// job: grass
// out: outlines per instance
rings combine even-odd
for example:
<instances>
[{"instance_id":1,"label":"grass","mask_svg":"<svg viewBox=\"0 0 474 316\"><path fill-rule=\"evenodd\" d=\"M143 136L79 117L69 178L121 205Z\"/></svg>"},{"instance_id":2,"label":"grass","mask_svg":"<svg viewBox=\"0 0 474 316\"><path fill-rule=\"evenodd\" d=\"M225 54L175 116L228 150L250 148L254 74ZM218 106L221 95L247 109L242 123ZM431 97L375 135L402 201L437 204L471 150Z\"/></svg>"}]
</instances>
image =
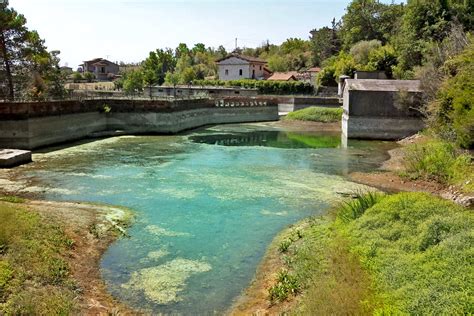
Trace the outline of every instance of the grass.
<instances>
[{"instance_id":1,"label":"grass","mask_svg":"<svg viewBox=\"0 0 474 316\"><path fill-rule=\"evenodd\" d=\"M469 314L474 312L472 301L474 287L471 281L474 277L472 266L474 262L474 236L472 232L474 221L472 212L453 203L424 193L401 193L391 196L387 196L365 211L363 215L348 223L339 221L334 225L348 241L350 252L358 256L364 268L374 279L379 297L386 304L374 312L381 313L388 310L395 314L412 314L416 315L435 314Z\"/></svg>"},{"instance_id":2,"label":"grass","mask_svg":"<svg viewBox=\"0 0 474 316\"><path fill-rule=\"evenodd\" d=\"M294 120L309 121L329 123L330 122L339 122L341 119L343 111L341 108L312 107L309 107L304 109L288 113L288 115L283 119L288 120Z\"/></svg>"},{"instance_id":3,"label":"grass","mask_svg":"<svg viewBox=\"0 0 474 316\"><path fill-rule=\"evenodd\" d=\"M67 237L60 227L52 223L47 223L36 213L30 211L20 204L15 204L0 202L0 314L13 315L19 314L24 315L34 314L39 315L63 315L70 314L74 309L74 291L75 287L69 275L69 267L63 256L73 245L72 240Z\"/></svg>"},{"instance_id":4,"label":"grass","mask_svg":"<svg viewBox=\"0 0 474 316\"><path fill-rule=\"evenodd\" d=\"M356 197L352 200L345 202L341 205L337 215L339 219L346 223L356 219L362 216L366 210L374 205L384 197L381 193L369 191L365 193L361 192L356 193Z\"/></svg>"},{"instance_id":5,"label":"grass","mask_svg":"<svg viewBox=\"0 0 474 316\"><path fill-rule=\"evenodd\" d=\"M438 140L431 140L421 144L415 144L407 147L405 151L404 163L406 171L401 175L413 179L418 179L433 180L445 185L456 185L466 192L474 192L474 166L472 163L473 157L467 153L458 152L452 144Z\"/></svg>"},{"instance_id":6,"label":"grass","mask_svg":"<svg viewBox=\"0 0 474 316\"><path fill-rule=\"evenodd\" d=\"M474 216L471 211L446 200L424 193L401 193L390 195L368 193L359 195L351 201L340 205L334 211L335 215L311 220L297 240L290 237L283 239L292 241L285 253L281 254L285 263L283 270L298 287L295 293L285 289L285 278L278 276L276 283L269 291L269 301L287 300L294 294L302 293L293 313L305 315L353 315L364 314L387 315L411 314L416 315L473 314L474 287L471 282L474 277L474 236L473 232Z\"/></svg>"}]
</instances>

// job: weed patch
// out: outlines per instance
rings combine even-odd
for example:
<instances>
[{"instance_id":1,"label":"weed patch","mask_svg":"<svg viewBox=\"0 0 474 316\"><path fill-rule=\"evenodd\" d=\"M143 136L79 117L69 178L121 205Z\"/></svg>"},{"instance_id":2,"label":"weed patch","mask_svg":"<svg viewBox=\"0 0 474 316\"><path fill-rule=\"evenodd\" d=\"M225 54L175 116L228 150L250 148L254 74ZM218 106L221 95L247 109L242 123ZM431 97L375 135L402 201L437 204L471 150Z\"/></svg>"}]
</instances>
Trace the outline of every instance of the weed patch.
<instances>
[{"instance_id":1,"label":"weed patch","mask_svg":"<svg viewBox=\"0 0 474 316\"><path fill-rule=\"evenodd\" d=\"M470 192L474 192L474 184L472 180L474 177L474 167L472 163L473 157L466 153L459 153L452 144L446 142L433 140L422 144L415 144L406 148L404 160L406 172L401 175L413 179L420 179L433 180L446 185L456 185L460 187L465 191Z\"/></svg>"},{"instance_id":2,"label":"weed patch","mask_svg":"<svg viewBox=\"0 0 474 316\"><path fill-rule=\"evenodd\" d=\"M311 121L328 123L329 122L336 122L340 121L342 116L343 110L340 108L311 107L310 107L304 109L288 113L288 115L283 119L288 120L294 120Z\"/></svg>"}]
</instances>

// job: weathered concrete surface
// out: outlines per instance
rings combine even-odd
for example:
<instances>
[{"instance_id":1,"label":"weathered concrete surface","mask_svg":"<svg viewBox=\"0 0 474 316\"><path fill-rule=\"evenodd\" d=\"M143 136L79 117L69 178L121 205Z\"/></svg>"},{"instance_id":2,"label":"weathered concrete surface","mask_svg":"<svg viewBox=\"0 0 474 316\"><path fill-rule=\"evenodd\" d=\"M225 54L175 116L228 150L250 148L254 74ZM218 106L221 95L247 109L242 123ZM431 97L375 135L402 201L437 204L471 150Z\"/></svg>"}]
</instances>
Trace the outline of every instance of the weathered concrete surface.
<instances>
[{"instance_id":1,"label":"weathered concrete surface","mask_svg":"<svg viewBox=\"0 0 474 316\"><path fill-rule=\"evenodd\" d=\"M31 151L20 150L14 149L0 149L0 168L7 168L12 167L31 162L32 160L32 156Z\"/></svg>"},{"instance_id":2,"label":"weathered concrete surface","mask_svg":"<svg viewBox=\"0 0 474 316\"><path fill-rule=\"evenodd\" d=\"M270 121L278 120L278 104L276 100L267 98L224 98L219 100L208 99L167 101L159 100L97 100L52 102L0 104L0 147L8 148L31 149L80 139L97 135L107 135L118 130L122 133L135 134L158 133L175 133L188 129L211 124ZM111 111L104 111L107 107Z\"/></svg>"},{"instance_id":3,"label":"weathered concrete surface","mask_svg":"<svg viewBox=\"0 0 474 316\"><path fill-rule=\"evenodd\" d=\"M423 123L420 113L416 109L419 100L421 96L420 82L415 80L374 80L370 79L362 80L355 80L351 79L346 81L344 91L343 105L344 111L342 122L342 130L345 137L352 138L394 140L404 138L417 132L423 128Z\"/></svg>"}]
</instances>

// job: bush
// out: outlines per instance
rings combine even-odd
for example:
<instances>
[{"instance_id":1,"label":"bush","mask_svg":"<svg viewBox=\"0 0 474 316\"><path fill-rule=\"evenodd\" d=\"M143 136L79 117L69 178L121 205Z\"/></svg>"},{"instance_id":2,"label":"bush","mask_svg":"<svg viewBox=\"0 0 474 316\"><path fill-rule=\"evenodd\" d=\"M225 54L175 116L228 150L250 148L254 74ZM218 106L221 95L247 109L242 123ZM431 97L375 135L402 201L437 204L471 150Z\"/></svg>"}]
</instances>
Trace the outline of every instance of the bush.
<instances>
[{"instance_id":1,"label":"bush","mask_svg":"<svg viewBox=\"0 0 474 316\"><path fill-rule=\"evenodd\" d=\"M251 89L258 89L260 94L277 94L281 95L286 94L312 94L314 90L313 86L310 84L297 81L275 81L257 80L243 79L241 80L233 80L229 81L215 80L197 80L193 81L193 85L210 86L218 86L237 87Z\"/></svg>"},{"instance_id":2,"label":"bush","mask_svg":"<svg viewBox=\"0 0 474 316\"><path fill-rule=\"evenodd\" d=\"M442 83L436 99L430 106L430 111L433 116L431 119L430 125L435 132L443 139L454 142L459 146L465 148L474 148L474 79L473 75L474 71L474 41L473 40L463 53L453 59L448 60L444 66L448 78Z\"/></svg>"},{"instance_id":3,"label":"bush","mask_svg":"<svg viewBox=\"0 0 474 316\"><path fill-rule=\"evenodd\" d=\"M474 168L472 164L472 156L466 153L459 154L453 145L446 142L433 140L422 144L416 144L406 147L404 161L406 172L404 175L413 179L420 179L433 180L446 185L458 185L466 191L474 192L474 183L472 183Z\"/></svg>"},{"instance_id":4,"label":"bush","mask_svg":"<svg viewBox=\"0 0 474 316\"><path fill-rule=\"evenodd\" d=\"M366 210L373 206L380 201L384 196L380 193L370 191L362 194L362 192L357 193L355 199L348 202L343 202L337 215L339 219L346 223L356 219L362 216Z\"/></svg>"},{"instance_id":5,"label":"bush","mask_svg":"<svg viewBox=\"0 0 474 316\"><path fill-rule=\"evenodd\" d=\"M341 119L343 111L341 108L336 108L314 107L309 107L304 109L288 113L288 115L283 119L288 120L301 120L305 121L326 122L324 123L331 122L339 122Z\"/></svg>"},{"instance_id":6,"label":"bush","mask_svg":"<svg viewBox=\"0 0 474 316\"><path fill-rule=\"evenodd\" d=\"M282 241L279 246L278 248L281 253L283 253L287 252L289 248L291 245L292 241L289 239L285 239L287 240Z\"/></svg>"},{"instance_id":7,"label":"bush","mask_svg":"<svg viewBox=\"0 0 474 316\"><path fill-rule=\"evenodd\" d=\"M300 290L300 285L298 279L294 276L290 274L285 270L281 270L278 275L277 284L273 286L269 289L269 299L271 303L278 301L283 301L287 299L291 295L297 294Z\"/></svg>"}]
</instances>

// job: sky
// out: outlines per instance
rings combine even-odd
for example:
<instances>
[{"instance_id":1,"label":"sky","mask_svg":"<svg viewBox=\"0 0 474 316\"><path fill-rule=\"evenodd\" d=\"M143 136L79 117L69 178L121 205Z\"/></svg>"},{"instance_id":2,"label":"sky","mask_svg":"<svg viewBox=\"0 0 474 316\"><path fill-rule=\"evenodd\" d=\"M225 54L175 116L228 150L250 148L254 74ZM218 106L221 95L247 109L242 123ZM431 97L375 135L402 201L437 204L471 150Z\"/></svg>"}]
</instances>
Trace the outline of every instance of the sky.
<instances>
[{"instance_id":1,"label":"sky","mask_svg":"<svg viewBox=\"0 0 474 316\"><path fill-rule=\"evenodd\" d=\"M138 62L146 58L149 52L158 48L175 47L182 42L191 47L200 42L212 47L222 45L230 52L235 46L235 37L239 47L255 47L267 40L273 44L280 44L288 38L292 37L308 39L310 30L331 24L332 18L341 19L350 0L9 0L10 6L27 18L29 30L36 30L45 41L49 50L60 50L61 65L67 65L75 69L82 61L100 57L113 61Z\"/></svg>"}]
</instances>

